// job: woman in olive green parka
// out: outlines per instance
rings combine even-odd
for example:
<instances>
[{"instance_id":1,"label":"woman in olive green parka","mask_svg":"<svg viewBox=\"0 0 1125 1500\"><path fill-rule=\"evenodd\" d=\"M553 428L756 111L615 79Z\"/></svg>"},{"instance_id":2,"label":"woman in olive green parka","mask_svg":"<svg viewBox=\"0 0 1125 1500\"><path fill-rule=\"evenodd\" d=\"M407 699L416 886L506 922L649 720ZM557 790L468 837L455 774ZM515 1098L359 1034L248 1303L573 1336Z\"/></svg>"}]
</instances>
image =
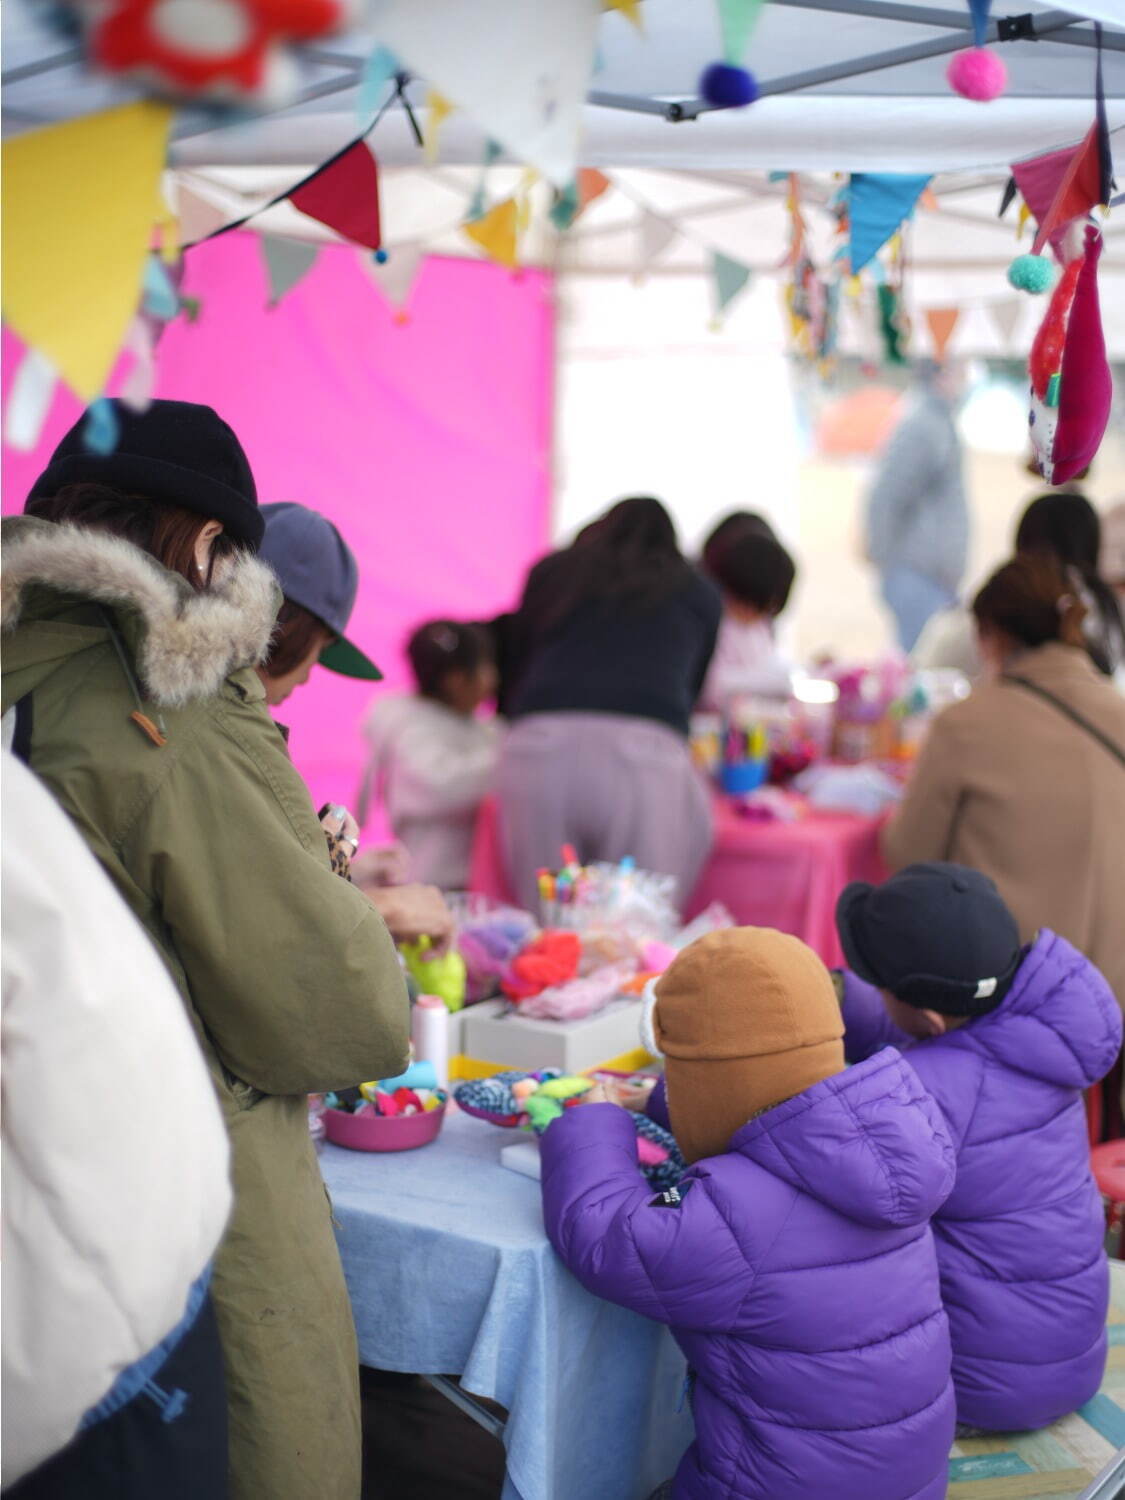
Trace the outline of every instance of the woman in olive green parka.
<instances>
[{"instance_id":1,"label":"woman in olive green parka","mask_svg":"<svg viewBox=\"0 0 1125 1500\"><path fill-rule=\"evenodd\" d=\"M156 943L181 989L220 1095L232 1142L235 1209L212 1280L229 1386L232 1500L357 1500L360 1490L360 1435L355 1336L327 1201L308 1133L306 1094L401 1072L408 1052L409 1000L384 923L362 894L332 873L324 835L267 707L255 666L265 655L280 598L271 573L251 555L262 532L252 477L236 437L208 407L157 401L142 417L117 408L123 431L113 455L86 454L76 429L61 445L28 505L63 521L24 516L3 522L3 709L6 734L67 810ZM212 539L220 531L239 547L216 559Z\"/></svg>"}]
</instances>

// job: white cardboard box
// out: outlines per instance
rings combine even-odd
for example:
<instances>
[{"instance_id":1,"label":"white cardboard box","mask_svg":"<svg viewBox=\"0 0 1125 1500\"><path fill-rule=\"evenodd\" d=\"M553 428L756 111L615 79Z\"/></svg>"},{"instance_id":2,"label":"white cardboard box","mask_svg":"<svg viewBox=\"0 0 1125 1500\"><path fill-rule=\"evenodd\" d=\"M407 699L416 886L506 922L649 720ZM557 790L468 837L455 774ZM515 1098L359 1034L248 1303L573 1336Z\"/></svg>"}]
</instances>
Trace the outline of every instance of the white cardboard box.
<instances>
[{"instance_id":1,"label":"white cardboard box","mask_svg":"<svg viewBox=\"0 0 1125 1500\"><path fill-rule=\"evenodd\" d=\"M584 1020L564 1022L526 1018L509 1009L504 1001L489 1001L467 1008L463 1013L461 1052L469 1058L527 1071L554 1066L567 1074L589 1070L640 1048L640 1021L643 1003L638 997L613 1001L607 1008Z\"/></svg>"}]
</instances>

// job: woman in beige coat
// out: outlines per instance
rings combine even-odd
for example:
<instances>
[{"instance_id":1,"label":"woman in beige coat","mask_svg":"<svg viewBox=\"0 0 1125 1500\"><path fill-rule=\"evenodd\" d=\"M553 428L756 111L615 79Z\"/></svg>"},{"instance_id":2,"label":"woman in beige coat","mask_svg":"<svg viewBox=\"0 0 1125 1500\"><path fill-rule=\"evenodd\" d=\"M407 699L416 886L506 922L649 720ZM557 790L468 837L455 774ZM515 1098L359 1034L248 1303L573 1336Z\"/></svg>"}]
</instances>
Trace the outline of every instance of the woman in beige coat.
<instances>
[{"instance_id":1,"label":"woman in beige coat","mask_svg":"<svg viewBox=\"0 0 1125 1500\"><path fill-rule=\"evenodd\" d=\"M1101 969L1125 1009L1125 699L1092 663L1083 645L1082 605L1052 561L1022 556L1004 566L987 582L972 604L987 673L968 699L949 708L936 719L900 809L884 832L884 852L893 870L918 861L947 860L980 869L992 877L1018 920L1024 942L1045 926L1071 941Z\"/></svg>"}]
</instances>

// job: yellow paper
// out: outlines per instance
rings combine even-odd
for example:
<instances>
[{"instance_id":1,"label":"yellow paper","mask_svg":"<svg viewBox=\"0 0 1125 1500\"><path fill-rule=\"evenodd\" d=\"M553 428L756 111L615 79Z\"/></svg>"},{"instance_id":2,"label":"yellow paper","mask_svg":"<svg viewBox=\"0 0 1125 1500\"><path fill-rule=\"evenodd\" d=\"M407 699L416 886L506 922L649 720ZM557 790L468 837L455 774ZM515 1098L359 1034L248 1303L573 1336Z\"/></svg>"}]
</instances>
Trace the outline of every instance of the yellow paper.
<instances>
[{"instance_id":1,"label":"yellow paper","mask_svg":"<svg viewBox=\"0 0 1125 1500\"><path fill-rule=\"evenodd\" d=\"M491 259L510 268L517 267L517 207L514 198L508 198L495 206L483 217L462 226L464 233L476 243L482 247Z\"/></svg>"},{"instance_id":2,"label":"yellow paper","mask_svg":"<svg viewBox=\"0 0 1125 1500\"><path fill-rule=\"evenodd\" d=\"M426 161L436 163L438 159L441 128L445 120L454 110L455 106L436 89L431 88L428 92L426 101L427 107L427 117L424 135L424 145Z\"/></svg>"},{"instance_id":3,"label":"yellow paper","mask_svg":"<svg viewBox=\"0 0 1125 1500\"><path fill-rule=\"evenodd\" d=\"M86 402L100 395L137 306L154 221L157 190L165 159L171 108L146 100L23 135L3 143L3 317L20 338L51 361L67 384Z\"/></svg>"},{"instance_id":4,"label":"yellow paper","mask_svg":"<svg viewBox=\"0 0 1125 1500\"><path fill-rule=\"evenodd\" d=\"M638 31L643 31L643 23L640 8L639 0L605 0L605 9L610 10L617 10L624 14L632 23Z\"/></svg>"}]
</instances>

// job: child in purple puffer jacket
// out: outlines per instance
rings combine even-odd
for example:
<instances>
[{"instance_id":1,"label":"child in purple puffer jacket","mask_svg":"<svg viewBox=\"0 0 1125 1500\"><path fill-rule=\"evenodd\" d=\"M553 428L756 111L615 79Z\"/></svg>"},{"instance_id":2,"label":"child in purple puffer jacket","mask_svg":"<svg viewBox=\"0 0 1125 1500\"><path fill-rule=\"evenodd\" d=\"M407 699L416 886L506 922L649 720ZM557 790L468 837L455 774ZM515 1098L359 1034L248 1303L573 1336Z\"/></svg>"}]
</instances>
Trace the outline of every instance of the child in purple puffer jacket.
<instances>
[{"instance_id":1,"label":"child in purple puffer jacket","mask_svg":"<svg viewBox=\"0 0 1125 1500\"><path fill-rule=\"evenodd\" d=\"M953 1346L958 1418L971 1427L992 1430L1033 1429L1072 1412L1097 1392L1104 1371L1109 1283L1102 1202L1091 1174L1082 1091L1105 1076L1121 1047L1122 1015L1100 972L1066 941L1046 930L1021 950L1017 927L991 879L961 866L935 863L911 866L882 886L853 885L841 897L837 917L844 950L853 971L842 978L848 1060L875 1059L887 1043L900 1048L943 1114L958 1155L956 1186L935 1215L933 1225Z\"/></svg>"},{"instance_id":2,"label":"child in purple puffer jacket","mask_svg":"<svg viewBox=\"0 0 1125 1500\"><path fill-rule=\"evenodd\" d=\"M655 1196L638 1169L635 1129L624 1111L609 1103L582 1104L552 1123L541 1140L544 1215L551 1242L572 1272L590 1291L670 1326L689 1363L696 1439L680 1464L670 1491L675 1500L783 1500L944 1500L954 1424L949 1341L929 1220L952 1186L953 1152L939 1113L910 1068L891 1050L845 1072L840 1011L827 970L804 943L776 931L745 929L716 932L685 949L657 984L654 1025L666 1063L667 1098L674 1134L691 1167L677 1188Z\"/></svg>"}]
</instances>

